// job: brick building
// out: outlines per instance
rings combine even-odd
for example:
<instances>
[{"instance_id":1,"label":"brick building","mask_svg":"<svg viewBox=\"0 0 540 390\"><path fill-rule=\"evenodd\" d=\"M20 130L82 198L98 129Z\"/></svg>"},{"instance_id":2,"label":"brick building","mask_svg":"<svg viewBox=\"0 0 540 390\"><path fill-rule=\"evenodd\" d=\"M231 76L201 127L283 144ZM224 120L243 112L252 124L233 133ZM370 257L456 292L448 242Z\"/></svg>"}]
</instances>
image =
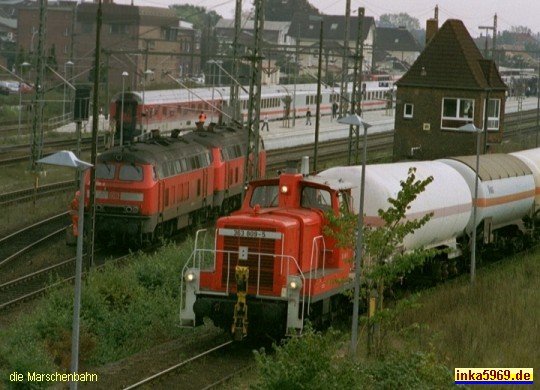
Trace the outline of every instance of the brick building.
<instances>
[{"instance_id":1,"label":"brick building","mask_svg":"<svg viewBox=\"0 0 540 390\"><path fill-rule=\"evenodd\" d=\"M122 74L125 70L129 74L125 88L140 89L146 69L152 74L146 77L146 84L170 82L169 74L174 77L178 77L185 73L198 73L200 69L200 54L199 34L191 25L180 21L174 10L165 8L124 5L107 2L102 5L101 47L102 79L108 80L108 85L119 86L122 82ZM54 49L57 72L63 74L66 70L72 73L74 82L88 82L91 78L89 74L93 67L96 39L97 3L60 2L48 6L47 11L46 35L44 52L47 56ZM35 5L20 8L18 19L18 47L33 56L37 49L39 22L39 8ZM74 62L73 69L63 69L68 61Z\"/></svg>"},{"instance_id":2,"label":"brick building","mask_svg":"<svg viewBox=\"0 0 540 390\"><path fill-rule=\"evenodd\" d=\"M434 159L451 156L476 154L476 135L459 130L461 126L471 123L481 129L484 125L484 118L487 117L488 137L482 136L483 150L489 151L489 145L501 142L504 129L505 96L506 88L493 61L484 59L461 20L447 20L439 30L436 20L429 20L427 28L427 46L411 67L397 83L394 145L393 158L397 161L409 158L418 159ZM486 100L489 102L486 109Z\"/></svg>"}]
</instances>

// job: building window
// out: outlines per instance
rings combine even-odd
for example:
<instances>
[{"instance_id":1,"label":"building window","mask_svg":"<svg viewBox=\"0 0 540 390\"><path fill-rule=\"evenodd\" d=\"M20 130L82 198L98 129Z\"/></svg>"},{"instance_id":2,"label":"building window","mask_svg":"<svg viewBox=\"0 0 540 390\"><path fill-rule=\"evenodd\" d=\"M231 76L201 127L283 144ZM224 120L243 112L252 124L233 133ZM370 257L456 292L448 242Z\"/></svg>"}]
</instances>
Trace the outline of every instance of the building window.
<instances>
[{"instance_id":1,"label":"building window","mask_svg":"<svg viewBox=\"0 0 540 390\"><path fill-rule=\"evenodd\" d=\"M171 41L176 41L177 39L177 32L179 32L175 29L161 27L161 38L162 40Z\"/></svg>"},{"instance_id":2,"label":"building window","mask_svg":"<svg viewBox=\"0 0 540 390\"><path fill-rule=\"evenodd\" d=\"M442 110L441 129L456 129L468 123L472 123L474 116L474 99L454 98L443 98L442 105Z\"/></svg>"},{"instance_id":3,"label":"building window","mask_svg":"<svg viewBox=\"0 0 540 390\"><path fill-rule=\"evenodd\" d=\"M93 32L93 24L89 23L82 23L81 28L83 34L89 34Z\"/></svg>"},{"instance_id":4,"label":"building window","mask_svg":"<svg viewBox=\"0 0 540 390\"><path fill-rule=\"evenodd\" d=\"M499 130L500 110L500 99L490 99L489 102L487 115L488 113L488 119L487 124L488 122L487 130L495 131ZM484 100L484 104L485 106L485 102Z\"/></svg>"},{"instance_id":5,"label":"building window","mask_svg":"<svg viewBox=\"0 0 540 390\"><path fill-rule=\"evenodd\" d=\"M404 118L413 118L413 111L414 105L411 103L405 103L404 106L404 115L403 113Z\"/></svg>"},{"instance_id":6,"label":"building window","mask_svg":"<svg viewBox=\"0 0 540 390\"><path fill-rule=\"evenodd\" d=\"M109 28L109 32L112 34L120 35L124 35L129 34L129 26L124 24L111 24Z\"/></svg>"}]
</instances>

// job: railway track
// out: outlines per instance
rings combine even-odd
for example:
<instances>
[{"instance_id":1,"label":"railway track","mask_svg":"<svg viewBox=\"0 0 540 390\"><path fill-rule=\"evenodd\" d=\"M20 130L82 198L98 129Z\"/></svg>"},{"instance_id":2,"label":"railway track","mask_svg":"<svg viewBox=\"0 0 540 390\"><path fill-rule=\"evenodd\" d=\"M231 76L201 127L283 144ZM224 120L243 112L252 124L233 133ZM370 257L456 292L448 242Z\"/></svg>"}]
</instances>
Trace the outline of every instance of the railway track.
<instances>
[{"instance_id":1,"label":"railway track","mask_svg":"<svg viewBox=\"0 0 540 390\"><path fill-rule=\"evenodd\" d=\"M4 283L0 285L0 311L4 310L28 300L36 298L50 289L74 279L75 263L75 257L56 264ZM50 282L53 277L59 280L52 284Z\"/></svg>"},{"instance_id":2,"label":"railway track","mask_svg":"<svg viewBox=\"0 0 540 390\"><path fill-rule=\"evenodd\" d=\"M14 204L32 201L36 199L53 195L66 191L74 192L77 186L75 180L71 180L40 186L35 189L31 188L0 194L0 207L6 207Z\"/></svg>"},{"instance_id":3,"label":"railway track","mask_svg":"<svg viewBox=\"0 0 540 390\"><path fill-rule=\"evenodd\" d=\"M10 166L30 161L31 157L29 153L31 146L30 144L25 144L23 145L9 145L0 147L0 152L4 158L0 159L0 166ZM92 143L92 138L84 138L79 142L74 139L53 141L47 142L42 146L42 153L44 156L55 152L59 150L75 150L80 147L81 151L87 151L91 149ZM98 136L98 149L103 151L105 144L105 136Z\"/></svg>"},{"instance_id":4,"label":"railway track","mask_svg":"<svg viewBox=\"0 0 540 390\"><path fill-rule=\"evenodd\" d=\"M253 368L254 364L251 352L243 346L239 346L234 341L230 340L206 350L162 370L124 388L125 390L142 389L162 389L179 388L179 383L182 389L189 390L211 389L217 387L233 377L248 369Z\"/></svg>"},{"instance_id":5,"label":"railway track","mask_svg":"<svg viewBox=\"0 0 540 390\"><path fill-rule=\"evenodd\" d=\"M68 212L65 212L46 219L20 230L0 239L0 270L8 264L12 264L21 256L37 246L44 243L53 238L64 234L66 228L69 224L68 219Z\"/></svg>"}]
</instances>

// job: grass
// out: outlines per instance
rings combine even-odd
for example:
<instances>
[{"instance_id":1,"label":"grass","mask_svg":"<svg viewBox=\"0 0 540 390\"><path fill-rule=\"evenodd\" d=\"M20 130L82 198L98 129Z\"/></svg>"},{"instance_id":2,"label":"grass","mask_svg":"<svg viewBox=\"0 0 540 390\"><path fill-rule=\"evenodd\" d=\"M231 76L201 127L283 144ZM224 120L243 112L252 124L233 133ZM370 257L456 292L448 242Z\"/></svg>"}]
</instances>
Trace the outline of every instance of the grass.
<instances>
[{"instance_id":1,"label":"grass","mask_svg":"<svg viewBox=\"0 0 540 390\"><path fill-rule=\"evenodd\" d=\"M540 280L540 249L528 254L516 256L501 262L479 269L474 286L470 286L467 275L438 287L424 294L420 300L421 308L406 311L401 318L402 324L405 328L414 329L406 338L408 347L423 350L432 350L446 362L450 368L463 367L532 367L540 370L540 304L540 291L538 287Z\"/></svg>"}]
</instances>

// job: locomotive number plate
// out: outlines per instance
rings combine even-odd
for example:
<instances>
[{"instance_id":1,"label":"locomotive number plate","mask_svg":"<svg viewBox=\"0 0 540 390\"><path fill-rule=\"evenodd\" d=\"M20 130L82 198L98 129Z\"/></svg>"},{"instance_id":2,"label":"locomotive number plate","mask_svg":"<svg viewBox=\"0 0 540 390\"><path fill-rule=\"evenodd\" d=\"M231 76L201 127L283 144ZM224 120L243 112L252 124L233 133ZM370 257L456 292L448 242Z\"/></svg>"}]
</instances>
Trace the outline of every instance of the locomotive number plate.
<instances>
[{"instance_id":1,"label":"locomotive number plate","mask_svg":"<svg viewBox=\"0 0 540 390\"><path fill-rule=\"evenodd\" d=\"M241 229L236 229L220 228L218 234L222 236L239 237L248 238L271 239L277 240L282 238L281 233L268 231L251 230Z\"/></svg>"}]
</instances>

